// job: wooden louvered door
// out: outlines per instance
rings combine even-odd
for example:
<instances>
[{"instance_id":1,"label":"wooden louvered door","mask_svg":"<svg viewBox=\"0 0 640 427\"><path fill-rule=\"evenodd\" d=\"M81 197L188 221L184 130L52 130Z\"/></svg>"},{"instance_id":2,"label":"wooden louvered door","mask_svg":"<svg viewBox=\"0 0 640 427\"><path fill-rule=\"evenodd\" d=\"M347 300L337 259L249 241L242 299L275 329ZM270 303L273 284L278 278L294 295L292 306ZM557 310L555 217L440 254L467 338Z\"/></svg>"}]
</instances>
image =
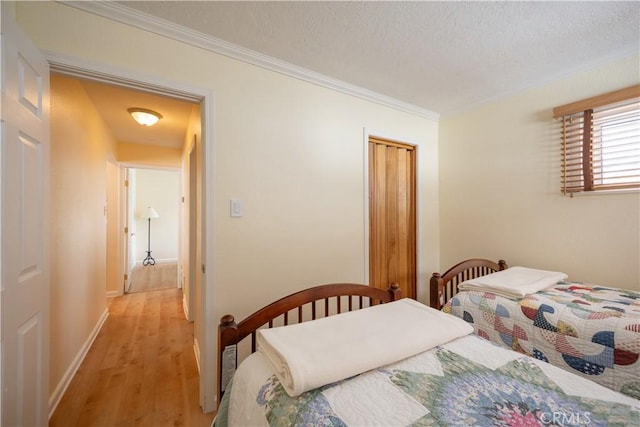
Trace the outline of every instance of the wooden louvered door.
<instances>
[{"instance_id":1,"label":"wooden louvered door","mask_svg":"<svg viewBox=\"0 0 640 427\"><path fill-rule=\"evenodd\" d=\"M385 289L394 282L399 284L403 296L416 298L416 161L415 146L369 137L369 286Z\"/></svg>"}]
</instances>

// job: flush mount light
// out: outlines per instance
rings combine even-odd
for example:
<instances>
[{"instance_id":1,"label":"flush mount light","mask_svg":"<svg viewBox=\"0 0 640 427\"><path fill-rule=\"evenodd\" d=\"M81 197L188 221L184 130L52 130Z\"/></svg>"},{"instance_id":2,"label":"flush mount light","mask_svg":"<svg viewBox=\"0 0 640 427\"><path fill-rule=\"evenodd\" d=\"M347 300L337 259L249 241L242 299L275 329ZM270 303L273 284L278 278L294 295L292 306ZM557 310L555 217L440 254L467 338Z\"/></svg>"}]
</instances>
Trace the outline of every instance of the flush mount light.
<instances>
[{"instance_id":1,"label":"flush mount light","mask_svg":"<svg viewBox=\"0 0 640 427\"><path fill-rule=\"evenodd\" d=\"M140 125L147 126L151 126L158 122L162 117L160 113L147 109L141 108L130 108L127 110L131 115Z\"/></svg>"}]
</instances>

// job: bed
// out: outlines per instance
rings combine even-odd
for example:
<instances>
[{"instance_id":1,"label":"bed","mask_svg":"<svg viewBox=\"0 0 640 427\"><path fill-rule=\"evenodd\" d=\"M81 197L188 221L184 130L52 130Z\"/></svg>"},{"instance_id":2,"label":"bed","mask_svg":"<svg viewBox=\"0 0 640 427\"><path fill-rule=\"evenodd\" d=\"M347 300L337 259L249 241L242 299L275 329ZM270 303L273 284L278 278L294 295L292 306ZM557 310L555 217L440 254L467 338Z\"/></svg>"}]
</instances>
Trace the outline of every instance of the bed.
<instances>
[{"instance_id":1,"label":"bed","mask_svg":"<svg viewBox=\"0 0 640 427\"><path fill-rule=\"evenodd\" d=\"M495 277L498 272L503 275L510 271L504 261L495 262L482 259L472 259L459 263L442 274L434 273L430 281L430 306L461 318L473 325L476 334L492 342L549 363L640 400L640 293L632 291L570 281L561 278L545 289L520 295L504 295L494 290L481 288L458 291L458 287L479 278Z\"/></svg>"},{"instance_id":2,"label":"bed","mask_svg":"<svg viewBox=\"0 0 640 427\"><path fill-rule=\"evenodd\" d=\"M259 310L238 324L230 315L222 317L219 329L220 354L218 361L221 379L227 363L234 364L235 349L231 358L226 353L243 338L251 336L251 351L233 373L221 382L222 398L214 423L215 427L257 425L522 425L574 424L613 425L640 424L640 402L541 361L495 345L474 335L472 327L460 319L401 296L397 286L386 291L358 285L323 285L282 299ZM344 378L291 392L289 379L273 361L264 340L285 337L288 332L303 353L307 346L313 347L309 366L324 370L323 361L334 359L342 361L330 369L331 373L352 362L369 363L367 359L384 357L405 344L411 348L415 342L445 340L424 351L353 374L343 372ZM315 316L300 324L292 324L292 318L302 317L298 307L311 302ZM344 353L343 344L335 345L336 336L350 337L351 332L361 336L346 343L350 353ZM344 298L354 291L356 303L332 302L335 297ZM294 371L300 360L287 365ZM289 311L286 321L279 320ZM448 333L457 336L450 340Z\"/></svg>"}]
</instances>

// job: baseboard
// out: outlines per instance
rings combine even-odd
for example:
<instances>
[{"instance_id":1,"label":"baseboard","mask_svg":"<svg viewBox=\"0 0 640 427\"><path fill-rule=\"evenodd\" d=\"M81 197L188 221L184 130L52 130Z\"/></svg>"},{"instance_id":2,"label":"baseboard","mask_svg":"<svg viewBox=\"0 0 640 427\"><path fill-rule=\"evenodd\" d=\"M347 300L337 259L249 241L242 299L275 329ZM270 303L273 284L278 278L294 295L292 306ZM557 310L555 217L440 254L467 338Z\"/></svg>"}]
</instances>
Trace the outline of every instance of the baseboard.
<instances>
[{"instance_id":1,"label":"baseboard","mask_svg":"<svg viewBox=\"0 0 640 427\"><path fill-rule=\"evenodd\" d=\"M117 290L115 291L109 291L106 293L106 297L108 298L112 298L121 296L124 294L122 290L118 291Z\"/></svg>"},{"instance_id":2,"label":"baseboard","mask_svg":"<svg viewBox=\"0 0 640 427\"><path fill-rule=\"evenodd\" d=\"M154 259L154 260L156 264L171 263L177 263L178 259L176 258L166 258L162 259ZM141 260L139 260L135 262L135 266L143 266L143 261Z\"/></svg>"},{"instance_id":3,"label":"baseboard","mask_svg":"<svg viewBox=\"0 0 640 427\"><path fill-rule=\"evenodd\" d=\"M87 354L99 332L104 324L109 315L108 309L105 309L91 333L65 373L52 394L49 399L49 419L50 419L66 390Z\"/></svg>"},{"instance_id":4,"label":"baseboard","mask_svg":"<svg viewBox=\"0 0 640 427\"><path fill-rule=\"evenodd\" d=\"M185 313L185 318L187 321L191 321L189 315L189 308L186 300L186 296L184 292L183 294L182 303L183 309L184 315Z\"/></svg>"}]
</instances>

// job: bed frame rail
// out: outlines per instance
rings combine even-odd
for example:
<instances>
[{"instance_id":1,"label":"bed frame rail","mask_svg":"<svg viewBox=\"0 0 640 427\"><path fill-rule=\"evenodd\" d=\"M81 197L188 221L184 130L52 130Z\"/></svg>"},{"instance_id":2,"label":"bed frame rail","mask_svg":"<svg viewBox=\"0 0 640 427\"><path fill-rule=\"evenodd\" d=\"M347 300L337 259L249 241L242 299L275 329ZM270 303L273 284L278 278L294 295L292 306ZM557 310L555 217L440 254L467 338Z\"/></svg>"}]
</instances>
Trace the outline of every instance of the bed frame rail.
<instances>
[{"instance_id":1,"label":"bed frame rail","mask_svg":"<svg viewBox=\"0 0 640 427\"><path fill-rule=\"evenodd\" d=\"M256 331L263 327L271 328L278 319L278 325L288 325L364 308L377 304L391 302L401 298L401 292L398 284L393 284L386 290L359 284L349 284L343 283L322 285L300 291L285 297L262 308L237 324L233 315L228 314L222 317L218 329L218 404L223 394L230 375L226 375L223 382L223 372L234 371L237 364L237 353L233 347L251 334L251 353L256 351ZM222 366L230 361L223 356L228 349L234 349L230 357L233 362L233 366ZM304 317L303 308L311 307L311 316Z\"/></svg>"},{"instance_id":2,"label":"bed frame rail","mask_svg":"<svg viewBox=\"0 0 640 427\"><path fill-rule=\"evenodd\" d=\"M459 263L448 270L443 274L433 273L430 282L430 297L429 302L430 306L439 310L445 305L447 301L457 294L459 284L467 280L490 274L497 271L505 270L508 266L504 260L500 260L496 263L490 260L476 258L466 260Z\"/></svg>"}]
</instances>

